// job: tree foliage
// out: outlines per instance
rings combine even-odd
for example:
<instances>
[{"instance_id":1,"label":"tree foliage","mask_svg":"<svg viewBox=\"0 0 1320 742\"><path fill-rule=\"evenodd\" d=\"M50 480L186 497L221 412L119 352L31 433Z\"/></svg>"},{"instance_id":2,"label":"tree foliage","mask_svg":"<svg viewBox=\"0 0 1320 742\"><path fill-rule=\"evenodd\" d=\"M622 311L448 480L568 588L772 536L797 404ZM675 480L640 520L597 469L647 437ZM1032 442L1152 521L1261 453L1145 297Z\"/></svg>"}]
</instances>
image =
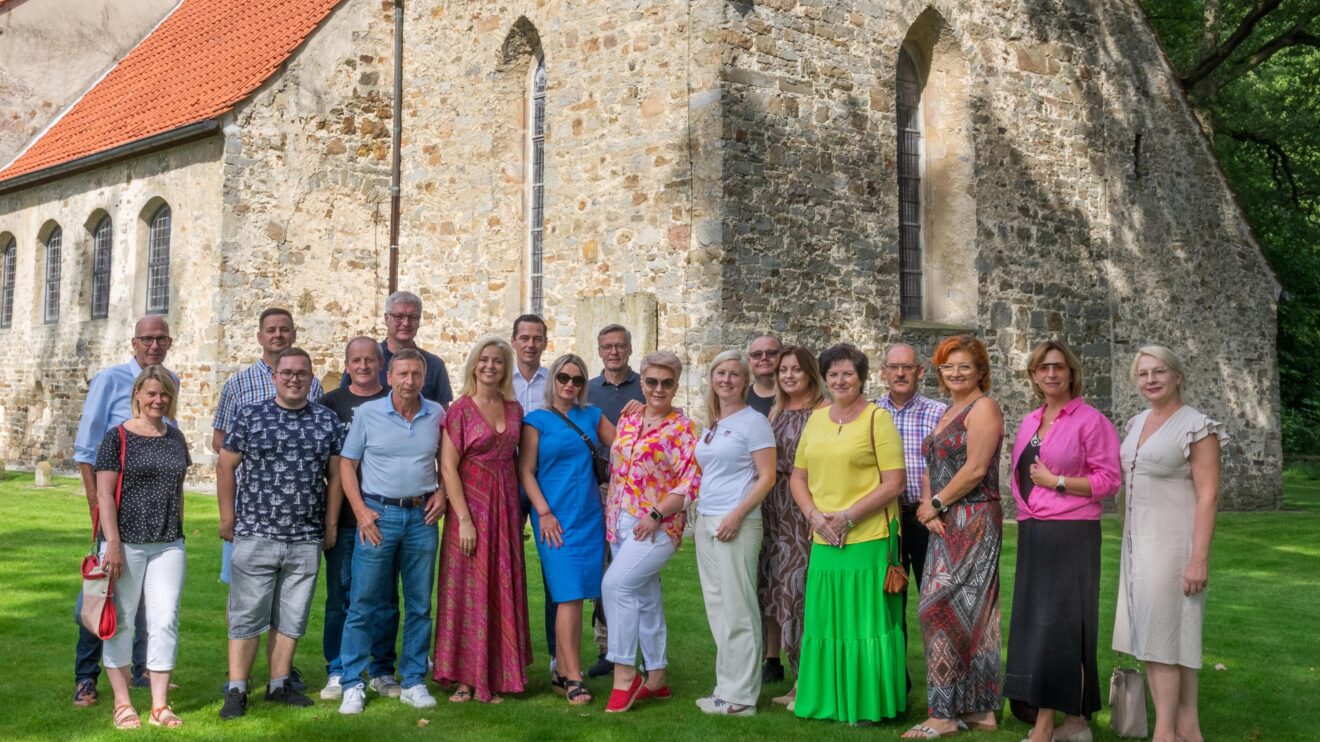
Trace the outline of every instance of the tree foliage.
<instances>
[{"instance_id":1,"label":"tree foliage","mask_svg":"<svg viewBox=\"0 0 1320 742\"><path fill-rule=\"evenodd\" d=\"M1192 102L1209 130L1222 165L1263 248L1285 288L1278 312L1278 343L1285 450L1292 453L1320 454L1320 290L1320 0L1144 0L1144 6Z\"/></svg>"}]
</instances>

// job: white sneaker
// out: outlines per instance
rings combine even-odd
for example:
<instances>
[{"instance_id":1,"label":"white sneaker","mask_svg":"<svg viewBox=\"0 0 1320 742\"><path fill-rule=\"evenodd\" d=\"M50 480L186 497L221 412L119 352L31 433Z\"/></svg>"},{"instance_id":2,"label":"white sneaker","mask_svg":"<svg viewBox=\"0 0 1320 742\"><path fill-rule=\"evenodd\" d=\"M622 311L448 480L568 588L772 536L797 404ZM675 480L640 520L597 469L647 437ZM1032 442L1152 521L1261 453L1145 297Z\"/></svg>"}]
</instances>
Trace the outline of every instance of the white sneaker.
<instances>
[{"instance_id":1,"label":"white sneaker","mask_svg":"<svg viewBox=\"0 0 1320 742\"><path fill-rule=\"evenodd\" d=\"M737 716L752 716L756 714L756 706L739 706L715 697L708 697L697 700L696 705L705 713L714 715Z\"/></svg>"},{"instance_id":2,"label":"white sneaker","mask_svg":"<svg viewBox=\"0 0 1320 742\"><path fill-rule=\"evenodd\" d=\"M369 685L370 689L380 695L386 697L399 697L402 689L396 679L393 675L383 675L371 678Z\"/></svg>"},{"instance_id":3,"label":"white sneaker","mask_svg":"<svg viewBox=\"0 0 1320 742\"><path fill-rule=\"evenodd\" d=\"M365 692L363 686L356 685L352 687L342 691L342 701L338 713L348 715L362 713L365 705Z\"/></svg>"},{"instance_id":4,"label":"white sneaker","mask_svg":"<svg viewBox=\"0 0 1320 742\"><path fill-rule=\"evenodd\" d=\"M402 690L400 694L400 700L405 704L417 708L431 708L436 706L437 702L435 698L429 693L424 683L421 683Z\"/></svg>"},{"instance_id":5,"label":"white sneaker","mask_svg":"<svg viewBox=\"0 0 1320 742\"><path fill-rule=\"evenodd\" d=\"M341 698L343 694L340 675L331 675L328 679L326 685L320 692L320 697L324 700L336 700Z\"/></svg>"}]
</instances>

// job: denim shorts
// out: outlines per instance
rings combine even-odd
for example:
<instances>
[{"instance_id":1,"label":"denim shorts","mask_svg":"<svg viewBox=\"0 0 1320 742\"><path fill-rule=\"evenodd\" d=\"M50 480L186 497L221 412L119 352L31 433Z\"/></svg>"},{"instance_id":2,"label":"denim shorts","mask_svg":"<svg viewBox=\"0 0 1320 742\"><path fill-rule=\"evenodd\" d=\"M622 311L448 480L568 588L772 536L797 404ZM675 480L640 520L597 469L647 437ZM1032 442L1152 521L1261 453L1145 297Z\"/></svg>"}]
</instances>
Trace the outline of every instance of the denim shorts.
<instances>
[{"instance_id":1,"label":"denim shorts","mask_svg":"<svg viewBox=\"0 0 1320 742\"><path fill-rule=\"evenodd\" d=\"M305 632L320 565L321 545L320 541L287 543L256 537L241 537L234 540L229 598L229 639L245 639L259 636L272 628L289 638L300 638Z\"/></svg>"}]
</instances>

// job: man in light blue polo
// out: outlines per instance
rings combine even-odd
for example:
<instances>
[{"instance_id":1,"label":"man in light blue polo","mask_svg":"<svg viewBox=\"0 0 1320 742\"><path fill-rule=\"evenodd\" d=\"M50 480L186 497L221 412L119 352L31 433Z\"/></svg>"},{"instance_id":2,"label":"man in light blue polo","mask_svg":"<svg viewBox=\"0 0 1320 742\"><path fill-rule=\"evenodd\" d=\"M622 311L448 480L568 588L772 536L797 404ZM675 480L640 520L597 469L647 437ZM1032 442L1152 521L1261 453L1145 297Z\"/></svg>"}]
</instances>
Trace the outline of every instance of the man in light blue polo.
<instances>
[{"instance_id":1,"label":"man in light blue polo","mask_svg":"<svg viewBox=\"0 0 1320 742\"><path fill-rule=\"evenodd\" d=\"M414 349L400 349L390 359L388 376L391 393L386 397L364 403L357 408L341 453L341 482L343 492L356 517L358 543L353 553L350 605L340 650L342 669L342 714L361 714L365 703L364 673L368 668L372 638L388 608L387 592L401 581L404 604L402 649L399 659L403 703L420 709L436 706L424 682L431 635L430 611L438 538L437 522L445 510L445 497L438 490L438 454L444 410L439 404L421 396L427 373L425 358Z\"/></svg>"}]
</instances>

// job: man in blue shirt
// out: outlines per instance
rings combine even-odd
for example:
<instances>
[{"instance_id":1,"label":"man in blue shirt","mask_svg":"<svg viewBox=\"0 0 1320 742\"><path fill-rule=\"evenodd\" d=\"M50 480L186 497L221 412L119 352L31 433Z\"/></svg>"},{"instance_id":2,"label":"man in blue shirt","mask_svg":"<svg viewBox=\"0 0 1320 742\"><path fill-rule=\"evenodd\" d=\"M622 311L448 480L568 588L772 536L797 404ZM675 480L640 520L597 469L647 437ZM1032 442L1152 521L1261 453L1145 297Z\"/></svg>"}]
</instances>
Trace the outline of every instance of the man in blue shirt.
<instances>
[{"instance_id":1,"label":"man in blue shirt","mask_svg":"<svg viewBox=\"0 0 1320 742\"><path fill-rule=\"evenodd\" d=\"M234 542L229 602L229 680L220 714L222 721L245 715L248 677L262 634L270 633L270 678L265 699L276 703L304 707L314 703L288 682L297 641L305 632L324 544L333 542L335 534L325 522L327 489L338 480L342 430L336 413L307 399L313 377L310 355L298 348L288 348L279 354L274 365L275 397L242 407L225 438L216 469L221 539ZM235 476L240 463L244 467L241 481Z\"/></svg>"},{"instance_id":2,"label":"man in blue shirt","mask_svg":"<svg viewBox=\"0 0 1320 742\"><path fill-rule=\"evenodd\" d=\"M393 356L388 373L391 389L389 396L361 404L356 411L342 451L339 482L357 520L359 541L353 555L351 595L341 648L342 714L361 714L366 700L362 673L367 670L373 635L389 609L387 591L401 581L404 600L403 642L399 665L403 687L399 700L412 707L427 708L437 705L424 683L431 635L430 608L439 536L436 524L446 508L445 497L438 490L438 456L444 408L420 395L427 368L424 358L416 350L402 349Z\"/></svg>"},{"instance_id":3,"label":"man in blue shirt","mask_svg":"<svg viewBox=\"0 0 1320 742\"><path fill-rule=\"evenodd\" d=\"M415 339L423 316L421 298L414 294L404 291L397 291L386 297L384 318L388 336L380 342L383 363L380 375L380 384L388 386L387 370L394 354L403 349L415 349L422 355L426 365L425 382L421 390L422 396L447 408L453 399L453 392L444 362L437 356L417 346ZM341 379L341 388L350 385L350 375L344 374Z\"/></svg>"},{"instance_id":4,"label":"man in blue shirt","mask_svg":"<svg viewBox=\"0 0 1320 742\"><path fill-rule=\"evenodd\" d=\"M168 324L161 315L147 315L136 323L132 340L133 356L129 361L100 371L91 380L76 435L74 459L78 466L89 508L89 516L97 507L97 499L94 466L98 447L107 432L131 417L131 393L133 385L143 368L153 365L163 365L172 342ZM79 636L76 653L74 707L86 707L98 702L96 685L100 674L102 642L96 635L89 632L79 623ZM145 667L147 634L141 609L136 618L132 671L134 688L148 686ZM74 611L75 622L80 611L80 604Z\"/></svg>"}]
</instances>

